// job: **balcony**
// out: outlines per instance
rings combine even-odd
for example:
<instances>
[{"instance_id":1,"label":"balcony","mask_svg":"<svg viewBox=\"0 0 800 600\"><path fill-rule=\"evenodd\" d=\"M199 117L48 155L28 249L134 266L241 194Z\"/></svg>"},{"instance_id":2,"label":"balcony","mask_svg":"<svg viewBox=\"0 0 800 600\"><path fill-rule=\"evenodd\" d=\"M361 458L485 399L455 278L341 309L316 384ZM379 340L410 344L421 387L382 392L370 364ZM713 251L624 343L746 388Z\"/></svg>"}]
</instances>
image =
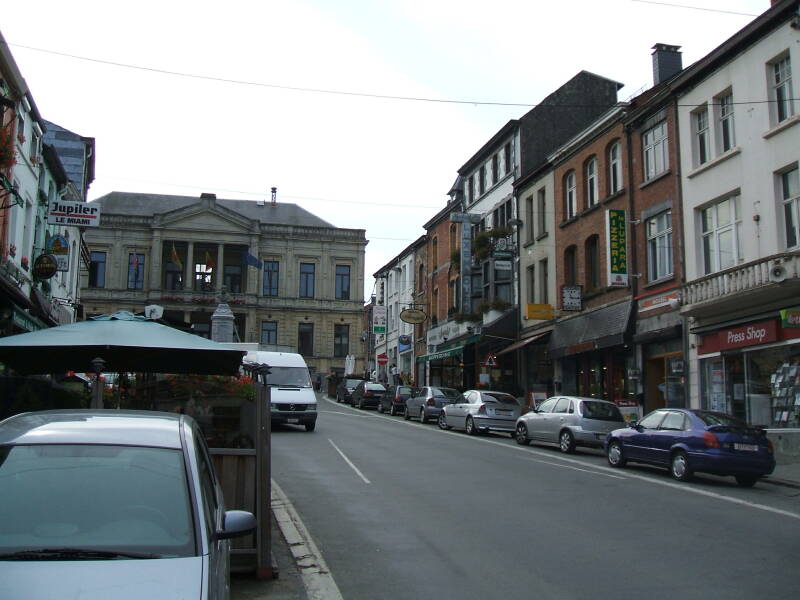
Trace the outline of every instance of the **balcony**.
<instances>
[{"instance_id":1,"label":"balcony","mask_svg":"<svg viewBox=\"0 0 800 600\"><path fill-rule=\"evenodd\" d=\"M700 319L740 311L746 312L756 306L769 310L793 299L798 302L800 297L800 251L793 251L766 257L699 278L684 285L682 314Z\"/></svg>"}]
</instances>

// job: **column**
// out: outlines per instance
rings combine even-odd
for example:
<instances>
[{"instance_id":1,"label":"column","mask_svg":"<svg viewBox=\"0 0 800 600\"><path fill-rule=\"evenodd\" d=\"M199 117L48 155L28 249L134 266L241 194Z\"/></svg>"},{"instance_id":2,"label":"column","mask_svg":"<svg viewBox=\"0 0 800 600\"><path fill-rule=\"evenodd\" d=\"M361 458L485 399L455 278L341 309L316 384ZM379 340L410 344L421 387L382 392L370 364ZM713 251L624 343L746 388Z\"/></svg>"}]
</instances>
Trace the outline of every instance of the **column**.
<instances>
[{"instance_id":1,"label":"column","mask_svg":"<svg viewBox=\"0 0 800 600\"><path fill-rule=\"evenodd\" d=\"M145 287L147 291L154 290L161 290L163 286L163 281L161 269L163 252L162 249L163 244L161 236L162 232L159 230L153 232L150 251L150 264L148 281Z\"/></svg>"},{"instance_id":2,"label":"column","mask_svg":"<svg viewBox=\"0 0 800 600\"><path fill-rule=\"evenodd\" d=\"M224 244L219 244L217 247L217 260L215 268L214 279L214 288L216 292L220 292L223 284L224 248Z\"/></svg>"},{"instance_id":3,"label":"column","mask_svg":"<svg viewBox=\"0 0 800 600\"><path fill-rule=\"evenodd\" d=\"M184 266L184 290L193 291L194 281L193 282L194 274L193 242L189 241L187 245L186 263Z\"/></svg>"}]
</instances>

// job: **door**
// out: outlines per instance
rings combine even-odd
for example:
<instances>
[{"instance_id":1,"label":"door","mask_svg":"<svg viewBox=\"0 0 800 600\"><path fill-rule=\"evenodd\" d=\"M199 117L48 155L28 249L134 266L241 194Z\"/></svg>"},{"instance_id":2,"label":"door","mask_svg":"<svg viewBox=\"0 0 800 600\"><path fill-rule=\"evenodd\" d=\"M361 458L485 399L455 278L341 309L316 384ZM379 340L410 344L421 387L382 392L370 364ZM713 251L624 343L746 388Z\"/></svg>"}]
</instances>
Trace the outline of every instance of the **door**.
<instances>
[{"instance_id":1,"label":"door","mask_svg":"<svg viewBox=\"0 0 800 600\"><path fill-rule=\"evenodd\" d=\"M666 415L659 425L658 430L651 433L652 444L651 444L653 460L661 464L669 464L670 460L670 452L673 445L682 437L683 431L687 428L685 414L675 411L667 411Z\"/></svg>"},{"instance_id":2,"label":"door","mask_svg":"<svg viewBox=\"0 0 800 600\"><path fill-rule=\"evenodd\" d=\"M569 398L565 397L559 397L551 412L543 415L545 417L542 422L542 433L544 441L553 442L557 442L560 431L568 414L569 407L571 402Z\"/></svg>"},{"instance_id":3,"label":"door","mask_svg":"<svg viewBox=\"0 0 800 600\"><path fill-rule=\"evenodd\" d=\"M636 428L625 439L625 449L629 458L651 462L657 462L656 457L658 454L653 447L654 441L654 434L657 432L661 422L665 416L666 411L658 410L647 415L638 423Z\"/></svg>"},{"instance_id":4,"label":"door","mask_svg":"<svg viewBox=\"0 0 800 600\"><path fill-rule=\"evenodd\" d=\"M448 405L447 404L446 411L448 425L461 429L466 429L466 416L471 402L477 394L474 392L467 392L460 397L454 404Z\"/></svg>"},{"instance_id":5,"label":"door","mask_svg":"<svg viewBox=\"0 0 800 600\"><path fill-rule=\"evenodd\" d=\"M545 434L546 420L552 417L551 413L559 398L555 397L548 399L541 404L536 411L527 422L529 433L529 437L536 439L543 439Z\"/></svg>"}]
</instances>

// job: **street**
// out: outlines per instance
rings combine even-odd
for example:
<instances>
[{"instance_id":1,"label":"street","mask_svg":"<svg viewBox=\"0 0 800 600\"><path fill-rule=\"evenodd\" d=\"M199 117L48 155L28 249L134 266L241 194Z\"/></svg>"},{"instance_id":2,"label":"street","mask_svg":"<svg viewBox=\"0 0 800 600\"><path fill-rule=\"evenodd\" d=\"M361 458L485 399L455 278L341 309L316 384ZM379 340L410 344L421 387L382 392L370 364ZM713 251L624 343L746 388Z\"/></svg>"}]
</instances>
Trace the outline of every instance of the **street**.
<instances>
[{"instance_id":1,"label":"street","mask_svg":"<svg viewBox=\"0 0 800 600\"><path fill-rule=\"evenodd\" d=\"M571 456L545 446L520 447L507 435L468 436L369 411L357 410L320 396L317 432L285 427L273 431L273 477L290 499L313 538L345 599L496 598L707 598L710 594L726 598L796 598L796 555L800 526L800 490L761 483L750 489L739 488L733 479L700 475L689 484L674 482L666 471L633 465L621 470L610 469L601 451L581 450Z\"/></svg>"}]
</instances>

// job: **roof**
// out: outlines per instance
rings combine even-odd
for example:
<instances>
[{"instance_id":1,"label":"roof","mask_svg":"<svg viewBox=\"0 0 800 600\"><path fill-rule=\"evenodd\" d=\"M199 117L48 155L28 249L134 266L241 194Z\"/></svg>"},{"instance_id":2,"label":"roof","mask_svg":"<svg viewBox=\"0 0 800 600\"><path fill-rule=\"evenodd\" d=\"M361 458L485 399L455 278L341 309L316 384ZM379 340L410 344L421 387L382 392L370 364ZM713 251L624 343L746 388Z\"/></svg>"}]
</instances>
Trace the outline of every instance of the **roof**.
<instances>
[{"instance_id":1,"label":"roof","mask_svg":"<svg viewBox=\"0 0 800 600\"><path fill-rule=\"evenodd\" d=\"M200 203L207 198L195 196L184 196L143 193L122 192L114 191L92 201L102 205L102 215L153 216ZM335 226L295 204L279 202L274 205L267 201L238 200L213 198L216 204L234 211L251 220L267 224L279 224L312 227L336 228Z\"/></svg>"},{"instance_id":2,"label":"roof","mask_svg":"<svg viewBox=\"0 0 800 600\"><path fill-rule=\"evenodd\" d=\"M146 446L181 449L180 424L186 417L182 415L153 411L124 411L110 410L58 410L24 413L13 416L0 423L0 444L63 444L72 443Z\"/></svg>"}]
</instances>

